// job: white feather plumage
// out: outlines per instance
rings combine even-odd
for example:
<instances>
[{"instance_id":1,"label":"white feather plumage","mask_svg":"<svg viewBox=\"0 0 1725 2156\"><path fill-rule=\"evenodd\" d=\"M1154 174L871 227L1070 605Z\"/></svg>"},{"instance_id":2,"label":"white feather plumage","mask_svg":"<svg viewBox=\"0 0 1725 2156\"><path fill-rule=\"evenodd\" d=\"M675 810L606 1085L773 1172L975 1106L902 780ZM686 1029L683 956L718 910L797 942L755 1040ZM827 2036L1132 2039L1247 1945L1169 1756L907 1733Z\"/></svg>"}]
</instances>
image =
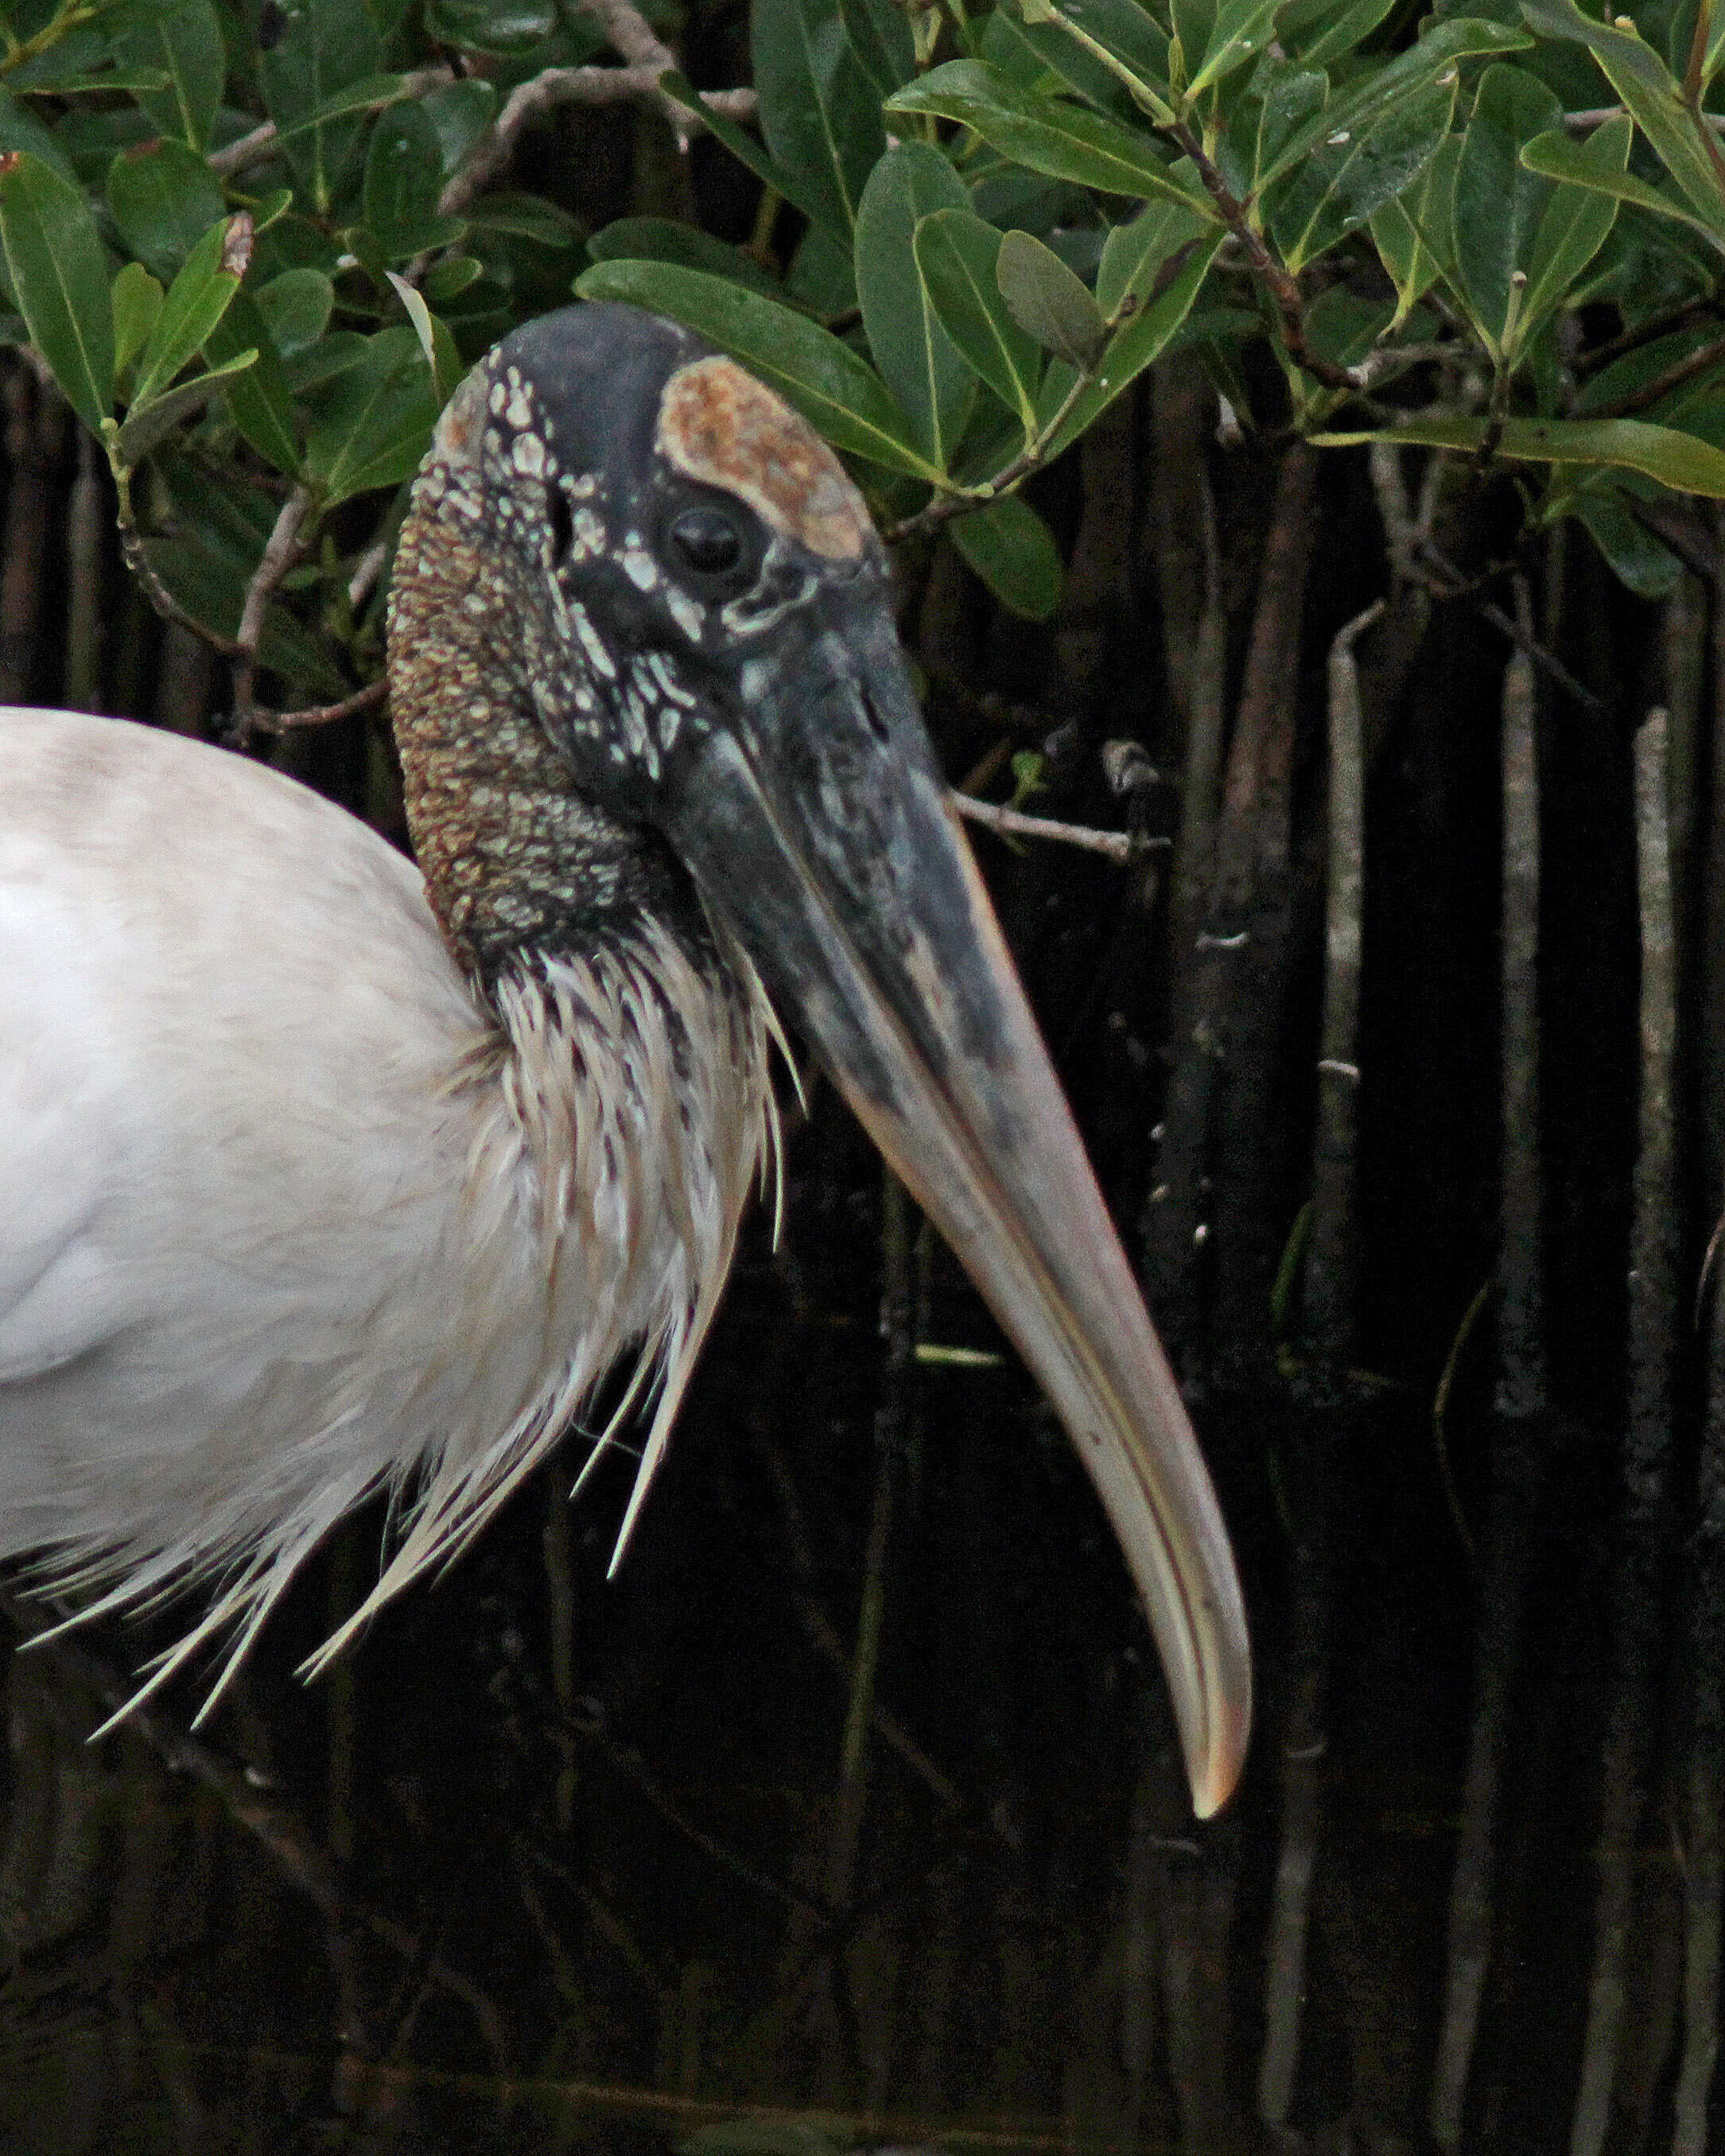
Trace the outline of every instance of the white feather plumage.
<instances>
[{"instance_id":1,"label":"white feather plumage","mask_svg":"<svg viewBox=\"0 0 1725 2156\"><path fill-rule=\"evenodd\" d=\"M449 957L414 868L357 821L287 778L229 755L121 721L0 710L0 1553L45 1549L44 1576L135 1604L195 1580L216 1585L211 1608L152 1681L220 1632L240 1652L303 1558L343 1511L381 1487L402 1502L400 1538L376 1589L326 1654L386 1597L460 1546L567 1426L605 1371L632 1349L662 1387L625 1532L659 1454L726 1270L747 1187L774 1147L766 1002L741 953L729 953L741 990L705 976L662 934L504 982L491 1014Z\"/></svg>"}]
</instances>

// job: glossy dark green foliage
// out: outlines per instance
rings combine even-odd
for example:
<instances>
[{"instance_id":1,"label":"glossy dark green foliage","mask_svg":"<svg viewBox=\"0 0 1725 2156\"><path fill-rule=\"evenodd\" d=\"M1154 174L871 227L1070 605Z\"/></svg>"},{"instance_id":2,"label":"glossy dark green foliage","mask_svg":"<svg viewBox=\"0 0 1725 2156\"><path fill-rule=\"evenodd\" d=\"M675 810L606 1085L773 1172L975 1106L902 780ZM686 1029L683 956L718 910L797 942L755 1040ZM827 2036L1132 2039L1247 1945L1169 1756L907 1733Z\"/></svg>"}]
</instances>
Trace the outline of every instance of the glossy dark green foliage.
<instances>
[{"instance_id":1,"label":"glossy dark green foliage","mask_svg":"<svg viewBox=\"0 0 1725 2156\"><path fill-rule=\"evenodd\" d=\"M891 0L754 0L748 23L758 128L709 114L711 133L783 204L768 252L660 215L621 217L589 237L570 209L581 188L539 190L506 164L475 191L460 178L512 90L539 73L606 58L599 23L542 0L280 0L249 43L213 0L34 1L0 41L0 300L128 485L136 468L224 470L259 511L196 542L241 588L261 556L285 480L306 489L314 522L341 507L341 543L277 600L271 650L324 685L376 665L377 620L347 608L342 567L388 516L458 372L516 322L578 291L629 299L684 319L774 382L853 464L886 522L937 503L962 554L1009 607L1040 619L1058 603L1060 564L1047 526L1014 495L1177 341L1198 342L1245 425L1290 424L1325 443L1385 435L1512 459L1534 520L1577 519L1635 590L1659 589L1670 558L1625 508L1625 490L1725 489L1725 393L1707 355L1666 395L1657 362L1574 384L1559 363L1559 318L1597 299L1629 330L1711 285L1725 250L1725 184L1681 69L1698 65L1708 94L1725 38L1695 45L1692 16L1599 22L1568 0L1395 15L1383 0L1001 0L985 11L911 16ZM1455 357L1369 408L1350 400L1348 369L1392 382L1437 339ZM162 557L187 593L211 595L221 581L172 549ZM1564 110L1617 98L1625 116L1578 129ZM701 111L696 90L674 71L661 80L670 105ZM1251 408L1266 379L1285 384L1281 408ZM1269 341L1281 372L1248 365L1248 346Z\"/></svg>"}]
</instances>

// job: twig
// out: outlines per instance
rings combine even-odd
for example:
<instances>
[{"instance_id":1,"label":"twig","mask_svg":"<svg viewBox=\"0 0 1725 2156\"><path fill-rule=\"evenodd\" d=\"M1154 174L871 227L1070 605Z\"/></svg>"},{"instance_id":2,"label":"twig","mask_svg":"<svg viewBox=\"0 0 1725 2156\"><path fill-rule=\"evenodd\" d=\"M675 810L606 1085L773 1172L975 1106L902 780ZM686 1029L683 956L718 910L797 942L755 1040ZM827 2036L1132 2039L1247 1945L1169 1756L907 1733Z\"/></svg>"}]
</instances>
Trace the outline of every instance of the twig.
<instances>
[{"instance_id":1,"label":"twig","mask_svg":"<svg viewBox=\"0 0 1725 2156\"><path fill-rule=\"evenodd\" d=\"M242 731L249 727L255 707L253 695L258 648L261 639L269 599L297 556L301 531L313 501L309 488L296 485L280 511L262 556L246 590L234 645L234 693L236 722Z\"/></svg>"},{"instance_id":2,"label":"twig","mask_svg":"<svg viewBox=\"0 0 1725 2156\"><path fill-rule=\"evenodd\" d=\"M261 732L274 734L334 723L382 704L388 698L388 677L380 676L348 696L331 704L275 713L255 706L244 716L244 724Z\"/></svg>"},{"instance_id":3,"label":"twig","mask_svg":"<svg viewBox=\"0 0 1725 2156\"><path fill-rule=\"evenodd\" d=\"M278 131L275 121L268 119L234 141L208 154L207 163L219 177L227 178L272 156ZM453 68L439 64L410 71L403 77L398 89L363 110L379 110L393 104L422 96L427 90L456 80Z\"/></svg>"},{"instance_id":4,"label":"twig","mask_svg":"<svg viewBox=\"0 0 1725 2156\"><path fill-rule=\"evenodd\" d=\"M1650 409L1660 403L1676 388L1725 361L1725 338L1720 338L1700 347L1670 366L1640 388L1609 403L1587 409L1585 415L1589 420L1622 418Z\"/></svg>"},{"instance_id":5,"label":"twig","mask_svg":"<svg viewBox=\"0 0 1725 2156\"><path fill-rule=\"evenodd\" d=\"M1035 839L1063 843L1101 855L1119 865L1126 865L1149 851L1169 846L1169 839L1111 832L1028 814L955 792L951 798L960 815L1004 837Z\"/></svg>"},{"instance_id":6,"label":"twig","mask_svg":"<svg viewBox=\"0 0 1725 2156\"><path fill-rule=\"evenodd\" d=\"M607 26L608 33L629 64L620 69L594 64L544 70L512 91L492 126L481 133L462 166L445 185L438 205L441 214L457 214L511 158L518 136L531 122L561 105L601 105L629 100L649 101L661 110L677 136L680 148L686 150L695 116L660 89L660 76L678 65L675 58L630 8L614 11L637 24L646 47L644 55L632 54L628 47L637 41ZM747 89L701 92L702 104L722 116L742 121L752 118L757 107L754 91Z\"/></svg>"}]
</instances>

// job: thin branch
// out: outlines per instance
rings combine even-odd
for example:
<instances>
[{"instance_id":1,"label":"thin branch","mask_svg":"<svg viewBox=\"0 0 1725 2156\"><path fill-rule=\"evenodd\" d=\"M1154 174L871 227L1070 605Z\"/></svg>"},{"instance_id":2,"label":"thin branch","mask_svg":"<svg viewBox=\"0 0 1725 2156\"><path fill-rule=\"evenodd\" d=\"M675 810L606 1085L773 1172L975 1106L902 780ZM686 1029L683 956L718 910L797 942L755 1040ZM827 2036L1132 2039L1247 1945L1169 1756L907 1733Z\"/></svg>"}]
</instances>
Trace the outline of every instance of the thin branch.
<instances>
[{"instance_id":1,"label":"thin branch","mask_svg":"<svg viewBox=\"0 0 1725 2156\"><path fill-rule=\"evenodd\" d=\"M529 124L561 105L598 105L635 99L652 103L664 114L685 151L696 116L660 89L660 77L678 63L630 8L616 12L634 19L650 50L645 58L632 58L621 35L607 31L629 64L621 68L593 65L547 69L512 90L494 124L480 135L463 165L445 186L438 204L442 215L459 213L485 184L508 165L520 135ZM754 117L757 101L751 89L701 92L702 104L722 116L744 122Z\"/></svg>"},{"instance_id":2,"label":"thin branch","mask_svg":"<svg viewBox=\"0 0 1725 2156\"><path fill-rule=\"evenodd\" d=\"M1127 833L1116 833L1031 815L980 800L964 793L954 793L951 798L960 815L1002 836L1041 839L1065 844L1100 854L1122 866L1149 851L1167 847L1172 843L1167 838L1136 836Z\"/></svg>"},{"instance_id":3,"label":"thin branch","mask_svg":"<svg viewBox=\"0 0 1725 2156\"><path fill-rule=\"evenodd\" d=\"M246 590L233 654L236 661L234 690L236 719L242 731L249 726L255 708L253 694L257 653L264 627L269 600L298 555L301 531L313 503L309 488L296 485L280 511L262 556Z\"/></svg>"},{"instance_id":4,"label":"thin branch","mask_svg":"<svg viewBox=\"0 0 1725 2156\"><path fill-rule=\"evenodd\" d=\"M244 716L244 724L266 733L277 734L334 723L384 704L388 695L388 678L382 675L348 696L334 703L276 713L254 706Z\"/></svg>"},{"instance_id":5,"label":"thin branch","mask_svg":"<svg viewBox=\"0 0 1725 2156\"><path fill-rule=\"evenodd\" d=\"M1585 415L1590 420L1621 418L1651 409L1677 388L1725 361L1725 336L1702 346L1673 363L1642 387L1609 403L1589 409Z\"/></svg>"},{"instance_id":6,"label":"thin branch","mask_svg":"<svg viewBox=\"0 0 1725 2156\"><path fill-rule=\"evenodd\" d=\"M278 131L275 121L268 119L234 141L208 154L207 161L211 170L220 177L228 178L273 156ZM392 104L420 97L428 90L456 80L454 69L440 64L411 71L403 77L398 90L362 109L380 110Z\"/></svg>"}]
</instances>

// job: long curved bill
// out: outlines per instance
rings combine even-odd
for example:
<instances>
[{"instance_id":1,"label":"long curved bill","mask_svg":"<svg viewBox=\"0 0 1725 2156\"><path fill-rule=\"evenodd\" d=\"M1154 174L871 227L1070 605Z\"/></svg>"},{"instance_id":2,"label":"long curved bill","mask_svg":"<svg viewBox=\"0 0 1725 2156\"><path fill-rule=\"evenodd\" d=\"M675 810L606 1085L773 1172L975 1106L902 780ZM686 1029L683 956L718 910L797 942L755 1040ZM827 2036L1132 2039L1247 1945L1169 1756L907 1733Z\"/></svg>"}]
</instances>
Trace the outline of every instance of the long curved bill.
<instances>
[{"instance_id":1,"label":"long curved bill","mask_svg":"<svg viewBox=\"0 0 1725 2156\"><path fill-rule=\"evenodd\" d=\"M788 1013L794 1014L879 1147L947 1240L1046 1391L1099 1492L1146 1608L1167 1675L1197 1812L1208 1817L1228 1798L1240 1772L1251 1711L1249 1649L1238 1580L1214 1496L1180 1396L1111 1222L916 715L896 644L870 639L854 624L804 654L782 696L759 683L747 727L714 737L675 829L707 905L737 932Z\"/></svg>"}]
</instances>

